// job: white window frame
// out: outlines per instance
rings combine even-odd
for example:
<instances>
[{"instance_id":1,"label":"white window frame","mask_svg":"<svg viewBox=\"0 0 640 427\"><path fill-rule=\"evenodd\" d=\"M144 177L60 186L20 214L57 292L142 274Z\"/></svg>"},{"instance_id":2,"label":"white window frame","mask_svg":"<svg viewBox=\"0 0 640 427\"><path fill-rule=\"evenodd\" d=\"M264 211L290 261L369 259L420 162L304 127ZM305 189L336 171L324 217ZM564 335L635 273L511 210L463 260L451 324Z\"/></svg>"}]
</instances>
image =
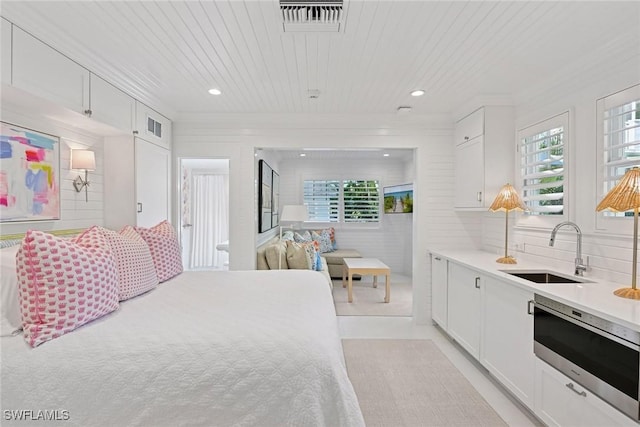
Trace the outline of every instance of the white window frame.
<instances>
[{"instance_id":1,"label":"white window frame","mask_svg":"<svg viewBox=\"0 0 640 427\"><path fill-rule=\"evenodd\" d=\"M595 212L595 207L604 197L610 188L607 188L605 182L606 169L605 132L605 112L611 109L640 99L640 84L628 88L596 100L596 109L597 113L596 118L597 129L596 148L596 199L594 202L594 213L596 216L596 232L603 233L624 235L629 236L632 232L633 222L632 217L624 216L613 216L606 211L600 212ZM637 161L626 166L640 166L640 156Z\"/></svg>"},{"instance_id":2,"label":"white window frame","mask_svg":"<svg viewBox=\"0 0 640 427\"><path fill-rule=\"evenodd\" d=\"M570 112L566 111L557 115L550 117L539 122L522 128L517 131L516 146L516 175L516 188L521 196L524 196L524 179L522 171L522 156L521 147L523 139L533 135L559 127L563 128L563 212L562 214L554 215L533 215L525 212L519 216L515 226L525 228L548 229L552 228L558 223L570 219L570 191L571 187L570 162L571 133L570 124Z\"/></svg>"},{"instance_id":3,"label":"white window frame","mask_svg":"<svg viewBox=\"0 0 640 427\"><path fill-rule=\"evenodd\" d=\"M311 223L328 224L352 227L364 227L368 228L381 226L382 220L382 181L377 178L362 177L364 178L306 178L302 180L302 203L306 203L304 191L305 182L310 181L335 181L339 183L339 192L338 217L336 221L327 221L310 217L308 222ZM378 215L376 221L345 221L344 187L346 181L376 181L378 185Z\"/></svg>"}]
</instances>

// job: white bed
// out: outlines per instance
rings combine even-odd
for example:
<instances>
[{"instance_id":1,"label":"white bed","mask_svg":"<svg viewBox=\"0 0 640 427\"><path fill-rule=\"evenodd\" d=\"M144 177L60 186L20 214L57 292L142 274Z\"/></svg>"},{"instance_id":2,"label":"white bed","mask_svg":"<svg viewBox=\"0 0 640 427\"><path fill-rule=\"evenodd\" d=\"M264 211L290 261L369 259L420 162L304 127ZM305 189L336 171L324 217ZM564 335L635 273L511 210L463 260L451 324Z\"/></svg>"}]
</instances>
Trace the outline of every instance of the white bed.
<instances>
[{"instance_id":1,"label":"white bed","mask_svg":"<svg viewBox=\"0 0 640 427\"><path fill-rule=\"evenodd\" d=\"M4 425L29 425L23 421L7 421L6 410L67 411L69 420L55 423L66 426L245 426L360 426L364 423L354 391L347 375L330 291L323 276L316 272L296 270L235 272L186 272L160 285L153 291L122 303L117 311L36 348L29 347L21 336L2 338L1 408ZM40 420L33 425L44 425Z\"/></svg>"}]
</instances>

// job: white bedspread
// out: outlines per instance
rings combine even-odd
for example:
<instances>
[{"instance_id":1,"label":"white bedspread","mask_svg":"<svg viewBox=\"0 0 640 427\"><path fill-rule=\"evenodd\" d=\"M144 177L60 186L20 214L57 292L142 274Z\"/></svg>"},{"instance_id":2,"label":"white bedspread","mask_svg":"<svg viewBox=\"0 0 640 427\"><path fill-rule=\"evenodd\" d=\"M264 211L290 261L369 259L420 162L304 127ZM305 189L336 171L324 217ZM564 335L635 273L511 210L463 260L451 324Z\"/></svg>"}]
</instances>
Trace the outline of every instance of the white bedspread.
<instances>
[{"instance_id":1,"label":"white bedspread","mask_svg":"<svg viewBox=\"0 0 640 427\"><path fill-rule=\"evenodd\" d=\"M161 285L155 290L123 303L118 311L34 349L27 346L22 336L2 338L1 404L3 425L29 425L23 421L8 422L7 411L32 410L34 418L41 411L68 411L69 421L57 421L56 426L245 426L359 426L364 424L355 393L347 376L330 290L323 276L314 272L297 270L236 272L187 272ZM37 420L33 425L51 425Z\"/></svg>"}]
</instances>

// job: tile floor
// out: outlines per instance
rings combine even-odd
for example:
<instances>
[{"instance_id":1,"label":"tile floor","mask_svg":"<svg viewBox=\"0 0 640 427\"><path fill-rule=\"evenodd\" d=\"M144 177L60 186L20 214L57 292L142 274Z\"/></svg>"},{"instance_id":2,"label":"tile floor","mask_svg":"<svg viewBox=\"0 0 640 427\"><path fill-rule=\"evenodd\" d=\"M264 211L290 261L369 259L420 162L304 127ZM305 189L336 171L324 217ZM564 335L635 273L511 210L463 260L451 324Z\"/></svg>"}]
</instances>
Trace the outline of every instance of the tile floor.
<instances>
[{"instance_id":1,"label":"tile floor","mask_svg":"<svg viewBox=\"0 0 640 427\"><path fill-rule=\"evenodd\" d=\"M363 338L374 339L378 338L399 339L431 339L497 412L510 426L525 427L542 425L527 409L517 402L500 386L496 383L482 367L462 350L441 331L437 327L430 325L416 325L411 317L340 316L339 316L337 317L341 338Z\"/></svg>"}]
</instances>

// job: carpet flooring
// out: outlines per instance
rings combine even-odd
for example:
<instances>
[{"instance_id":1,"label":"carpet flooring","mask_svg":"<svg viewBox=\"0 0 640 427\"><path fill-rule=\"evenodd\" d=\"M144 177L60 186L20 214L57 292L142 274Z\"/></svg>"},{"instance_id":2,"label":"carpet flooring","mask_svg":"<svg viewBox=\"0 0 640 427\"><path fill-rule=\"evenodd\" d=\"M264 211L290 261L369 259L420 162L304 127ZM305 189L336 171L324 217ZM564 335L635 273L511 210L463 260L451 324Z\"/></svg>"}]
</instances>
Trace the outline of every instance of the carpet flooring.
<instances>
[{"instance_id":1,"label":"carpet flooring","mask_svg":"<svg viewBox=\"0 0 640 427\"><path fill-rule=\"evenodd\" d=\"M373 289L371 277L365 277L361 280L357 281L353 281L353 303L348 303L347 289L342 287L342 280L333 280L333 297L337 315L356 315L379 316L412 316L413 296L411 279L403 276L391 276L391 295L389 303L384 303L385 288L383 276L378 279L378 287Z\"/></svg>"},{"instance_id":2,"label":"carpet flooring","mask_svg":"<svg viewBox=\"0 0 640 427\"><path fill-rule=\"evenodd\" d=\"M462 426L508 426L504 421L448 359L431 340L346 339L342 341L348 373L358 398L367 427Z\"/></svg>"}]
</instances>

